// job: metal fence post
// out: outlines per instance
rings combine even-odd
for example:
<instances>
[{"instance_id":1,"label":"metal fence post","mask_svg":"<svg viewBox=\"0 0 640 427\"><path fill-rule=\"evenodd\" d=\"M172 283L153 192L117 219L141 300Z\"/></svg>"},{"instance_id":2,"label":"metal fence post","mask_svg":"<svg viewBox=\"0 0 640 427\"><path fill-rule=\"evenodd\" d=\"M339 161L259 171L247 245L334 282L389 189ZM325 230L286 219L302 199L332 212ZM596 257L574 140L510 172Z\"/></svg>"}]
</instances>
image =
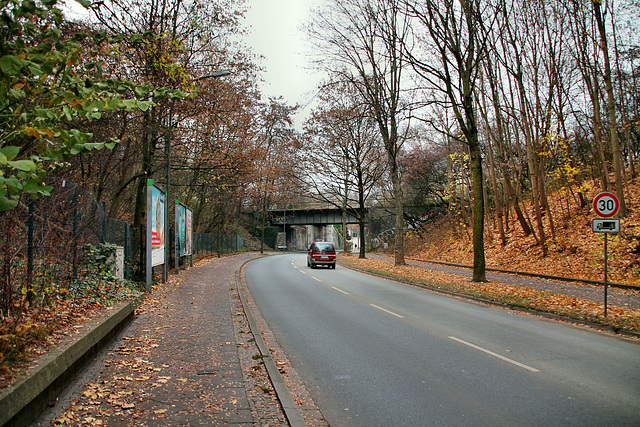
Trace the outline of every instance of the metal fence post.
<instances>
[{"instance_id":1,"label":"metal fence post","mask_svg":"<svg viewBox=\"0 0 640 427\"><path fill-rule=\"evenodd\" d=\"M32 281L33 267L33 248L34 244L33 240L34 228L34 214L35 206L35 201L31 200L28 207L28 218L27 222L28 226L28 235L27 242L28 240L27 253L27 284L31 285Z\"/></svg>"},{"instance_id":2,"label":"metal fence post","mask_svg":"<svg viewBox=\"0 0 640 427\"><path fill-rule=\"evenodd\" d=\"M77 249L78 217L78 205L79 187L76 183L75 186L72 200L73 210L73 226L72 231L73 253L73 274L72 278L74 281L77 277L77 272L78 268L77 263Z\"/></svg>"},{"instance_id":3,"label":"metal fence post","mask_svg":"<svg viewBox=\"0 0 640 427\"><path fill-rule=\"evenodd\" d=\"M106 243L106 230L107 226L106 207L106 202L102 201L102 230L101 243L104 244Z\"/></svg>"},{"instance_id":4,"label":"metal fence post","mask_svg":"<svg viewBox=\"0 0 640 427\"><path fill-rule=\"evenodd\" d=\"M131 267L133 263L132 255L130 245L130 235L131 231L128 223L125 223L124 228L124 248L125 266L124 271L125 269L125 279L131 279Z\"/></svg>"}]
</instances>

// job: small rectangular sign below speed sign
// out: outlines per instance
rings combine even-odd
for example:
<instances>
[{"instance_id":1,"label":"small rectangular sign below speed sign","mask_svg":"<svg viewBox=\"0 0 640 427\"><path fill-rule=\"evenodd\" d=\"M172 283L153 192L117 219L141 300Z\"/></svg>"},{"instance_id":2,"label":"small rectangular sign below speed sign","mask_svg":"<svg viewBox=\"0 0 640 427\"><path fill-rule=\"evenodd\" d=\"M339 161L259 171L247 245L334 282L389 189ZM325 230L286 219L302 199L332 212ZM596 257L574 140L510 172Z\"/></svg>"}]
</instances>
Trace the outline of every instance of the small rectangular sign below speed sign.
<instances>
[{"instance_id":1,"label":"small rectangular sign below speed sign","mask_svg":"<svg viewBox=\"0 0 640 427\"><path fill-rule=\"evenodd\" d=\"M592 226L593 232L598 233L619 233L620 229L620 219L592 219Z\"/></svg>"}]
</instances>

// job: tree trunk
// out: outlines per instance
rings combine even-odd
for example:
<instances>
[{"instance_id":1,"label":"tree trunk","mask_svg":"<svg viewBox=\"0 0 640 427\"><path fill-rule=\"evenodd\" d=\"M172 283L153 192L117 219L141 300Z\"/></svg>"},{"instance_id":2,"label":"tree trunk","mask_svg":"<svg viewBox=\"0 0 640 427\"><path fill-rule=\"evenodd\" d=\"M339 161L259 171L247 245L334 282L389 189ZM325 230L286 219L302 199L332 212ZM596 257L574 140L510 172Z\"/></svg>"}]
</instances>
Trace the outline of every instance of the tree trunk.
<instances>
[{"instance_id":1,"label":"tree trunk","mask_svg":"<svg viewBox=\"0 0 640 427\"><path fill-rule=\"evenodd\" d=\"M506 245L506 237L503 220L503 211L504 211L501 198L498 191L495 163L492 146L487 147L489 155L489 166L490 176L492 188L493 193L496 213L496 219L502 247Z\"/></svg>"},{"instance_id":2,"label":"tree trunk","mask_svg":"<svg viewBox=\"0 0 640 427\"><path fill-rule=\"evenodd\" d=\"M548 256L548 249L546 243L546 238L540 205L540 179L539 164L538 153L533 138L526 102L526 92L523 80L523 76L522 65L519 58L517 58L518 70L514 76L518 83L520 103L520 113L524 132L527 160L529 171L529 176L531 181L532 199L538 231L538 244L542 247L543 256Z\"/></svg>"},{"instance_id":3,"label":"tree trunk","mask_svg":"<svg viewBox=\"0 0 640 427\"><path fill-rule=\"evenodd\" d=\"M603 139L603 133L602 116L600 108L600 96L599 98L600 91L597 77L594 76L593 83L592 85L590 76L586 78L588 88L591 88L590 91L594 114L593 118L594 128L594 136L602 168L601 175L602 182L604 189L610 190L609 172Z\"/></svg>"},{"instance_id":4,"label":"tree trunk","mask_svg":"<svg viewBox=\"0 0 640 427\"><path fill-rule=\"evenodd\" d=\"M489 143L487 147L489 166L489 171L491 184L495 206L496 219L502 247L506 245L506 236L503 221L503 211L502 200L498 193L497 178L493 148L493 144ZM495 140L495 132L491 128L487 114L486 101L486 97L484 93L483 94L481 108L482 115L486 128L488 129L487 136L487 141ZM489 232L491 232L491 227L488 228Z\"/></svg>"},{"instance_id":5,"label":"tree trunk","mask_svg":"<svg viewBox=\"0 0 640 427\"><path fill-rule=\"evenodd\" d=\"M525 135L527 151L527 160L529 168L529 173L531 180L532 199L538 232L538 242L542 249L543 256L548 256L548 249L546 243L546 235L543 222L540 202L541 198L540 191L539 175L537 157L531 137L530 135Z\"/></svg>"},{"instance_id":6,"label":"tree trunk","mask_svg":"<svg viewBox=\"0 0 640 427\"><path fill-rule=\"evenodd\" d=\"M343 246L343 250L346 251L348 242L347 237L347 211L349 203L348 202L349 180L348 176L349 172L347 166L345 174L344 183L344 190L342 212L342 228Z\"/></svg>"},{"instance_id":7,"label":"tree trunk","mask_svg":"<svg viewBox=\"0 0 640 427\"><path fill-rule=\"evenodd\" d=\"M152 173L152 167L155 150L156 138L157 130L155 130L156 112L156 108L152 107L148 111L144 113L142 138L143 156L141 164L141 176L138 180L136 191L136 198L134 212L134 226L143 226L147 223L145 221L147 197L146 197L147 179L153 178Z\"/></svg>"},{"instance_id":8,"label":"tree trunk","mask_svg":"<svg viewBox=\"0 0 640 427\"><path fill-rule=\"evenodd\" d=\"M473 223L473 241L474 255L473 278L474 282L486 282L486 267L484 249L484 208L483 185L484 181L483 177L481 151L479 142L477 136L469 141L469 149L471 158L472 170L473 204L474 208Z\"/></svg>"},{"instance_id":9,"label":"tree trunk","mask_svg":"<svg viewBox=\"0 0 640 427\"><path fill-rule=\"evenodd\" d=\"M266 219L267 205L266 196L263 196L262 204L261 209L261 235L260 250L260 254L264 254L264 245L265 235Z\"/></svg>"},{"instance_id":10,"label":"tree trunk","mask_svg":"<svg viewBox=\"0 0 640 427\"><path fill-rule=\"evenodd\" d=\"M365 247L366 243L366 234L365 236L366 228L366 214L363 208L359 216L359 240L360 244L359 253L359 258L364 259L366 258L366 251Z\"/></svg>"},{"instance_id":11,"label":"tree trunk","mask_svg":"<svg viewBox=\"0 0 640 427\"><path fill-rule=\"evenodd\" d=\"M501 171L506 192L506 196L508 203L507 210L509 205L513 205L516 216L526 237L531 234L531 229L519 205L519 198L513 187L512 180L512 175L508 169L506 160L507 156L504 140L505 140L505 131L501 109L500 98L497 90L496 79L492 72L492 66L490 62L487 68L492 94L494 110L496 117L496 134L494 138L498 152L498 163Z\"/></svg>"},{"instance_id":12,"label":"tree trunk","mask_svg":"<svg viewBox=\"0 0 640 427\"><path fill-rule=\"evenodd\" d=\"M447 136L446 156L447 154L447 185L448 207L447 214L452 231L455 235L457 229L456 226L457 220L455 212L454 212L457 195L457 190L453 170L453 166L451 144L451 138Z\"/></svg>"},{"instance_id":13,"label":"tree trunk","mask_svg":"<svg viewBox=\"0 0 640 427\"><path fill-rule=\"evenodd\" d=\"M600 47L603 54L605 71L604 76L605 84L607 95L607 106L609 118L610 136L610 140L613 157L613 164L615 180L615 185L618 198L620 202L619 216L623 218L627 216L627 209L624 195L623 170L623 166L622 155L619 144L616 113L616 109L611 74L611 70L605 25L602 18L601 4L601 0L593 0L593 4L598 28L601 40Z\"/></svg>"},{"instance_id":14,"label":"tree trunk","mask_svg":"<svg viewBox=\"0 0 640 427\"><path fill-rule=\"evenodd\" d=\"M395 202L395 234L394 238L395 246L395 265L404 265L406 264L404 256L404 212L403 195L397 161L394 155L388 152L389 164Z\"/></svg>"},{"instance_id":15,"label":"tree trunk","mask_svg":"<svg viewBox=\"0 0 640 427\"><path fill-rule=\"evenodd\" d=\"M360 247L359 250L359 258L364 259L366 256L365 225L366 218L365 193L364 182L362 168L358 168L357 172L358 176L358 204L359 236Z\"/></svg>"}]
</instances>

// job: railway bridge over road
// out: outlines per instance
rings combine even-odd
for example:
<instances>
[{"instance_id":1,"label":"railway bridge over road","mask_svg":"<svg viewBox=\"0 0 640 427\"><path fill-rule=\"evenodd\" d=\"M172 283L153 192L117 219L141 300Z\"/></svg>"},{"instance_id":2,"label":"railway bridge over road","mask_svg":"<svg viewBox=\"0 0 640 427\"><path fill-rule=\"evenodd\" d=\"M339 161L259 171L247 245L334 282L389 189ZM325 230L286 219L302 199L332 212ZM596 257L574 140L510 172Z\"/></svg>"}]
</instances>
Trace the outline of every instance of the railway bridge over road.
<instances>
[{"instance_id":1,"label":"railway bridge over road","mask_svg":"<svg viewBox=\"0 0 640 427\"><path fill-rule=\"evenodd\" d=\"M301 209L279 210L270 210L271 225L318 225L322 226L338 224L342 224L342 210L334 208L318 208L316 209ZM351 213L347 213L347 224L358 224L356 216Z\"/></svg>"},{"instance_id":2,"label":"railway bridge over road","mask_svg":"<svg viewBox=\"0 0 640 427\"><path fill-rule=\"evenodd\" d=\"M269 211L270 224L281 229L280 233L279 249L296 250L306 250L313 241L332 241L338 249L342 250L342 239L333 226L337 224L342 224L342 210L335 208L317 208L313 209L282 209ZM395 221L392 208L378 207L368 207L366 213L366 225L368 234L373 231L373 238L385 242L395 234ZM411 229L433 220L447 211L438 208L425 212L425 208L418 206L405 206L405 228ZM358 220L352 211L346 214L346 224L358 224Z\"/></svg>"},{"instance_id":3,"label":"railway bridge over road","mask_svg":"<svg viewBox=\"0 0 640 427\"><path fill-rule=\"evenodd\" d=\"M284 249L283 244L289 250L306 250L313 241L326 241L333 242L337 249L342 249L342 239L332 225L343 224L343 214L340 209L332 208L317 208L315 209L291 209L273 210L269 211L270 221L272 226L281 227L283 233L278 244L279 249ZM358 224L357 217L351 213L347 213L347 224Z\"/></svg>"}]
</instances>

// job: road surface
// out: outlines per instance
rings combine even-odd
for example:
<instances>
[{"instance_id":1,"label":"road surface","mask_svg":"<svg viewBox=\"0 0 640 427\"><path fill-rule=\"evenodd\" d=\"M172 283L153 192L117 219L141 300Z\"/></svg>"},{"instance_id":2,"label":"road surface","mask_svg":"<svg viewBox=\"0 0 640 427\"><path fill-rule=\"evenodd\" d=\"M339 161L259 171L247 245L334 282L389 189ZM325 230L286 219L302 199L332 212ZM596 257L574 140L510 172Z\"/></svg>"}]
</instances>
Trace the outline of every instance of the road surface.
<instances>
[{"instance_id":1,"label":"road surface","mask_svg":"<svg viewBox=\"0 0 640 427\"><path fill-rule=\"evenodd\" d=\"M442 295L349 270L340 266L335 269L309 269L304 254L286 254L259 259L247 265L245 272L248 287L263 316L331 426L525 425L640 425L640 344L596 331Z\"/></svg>"}]
</instances>

